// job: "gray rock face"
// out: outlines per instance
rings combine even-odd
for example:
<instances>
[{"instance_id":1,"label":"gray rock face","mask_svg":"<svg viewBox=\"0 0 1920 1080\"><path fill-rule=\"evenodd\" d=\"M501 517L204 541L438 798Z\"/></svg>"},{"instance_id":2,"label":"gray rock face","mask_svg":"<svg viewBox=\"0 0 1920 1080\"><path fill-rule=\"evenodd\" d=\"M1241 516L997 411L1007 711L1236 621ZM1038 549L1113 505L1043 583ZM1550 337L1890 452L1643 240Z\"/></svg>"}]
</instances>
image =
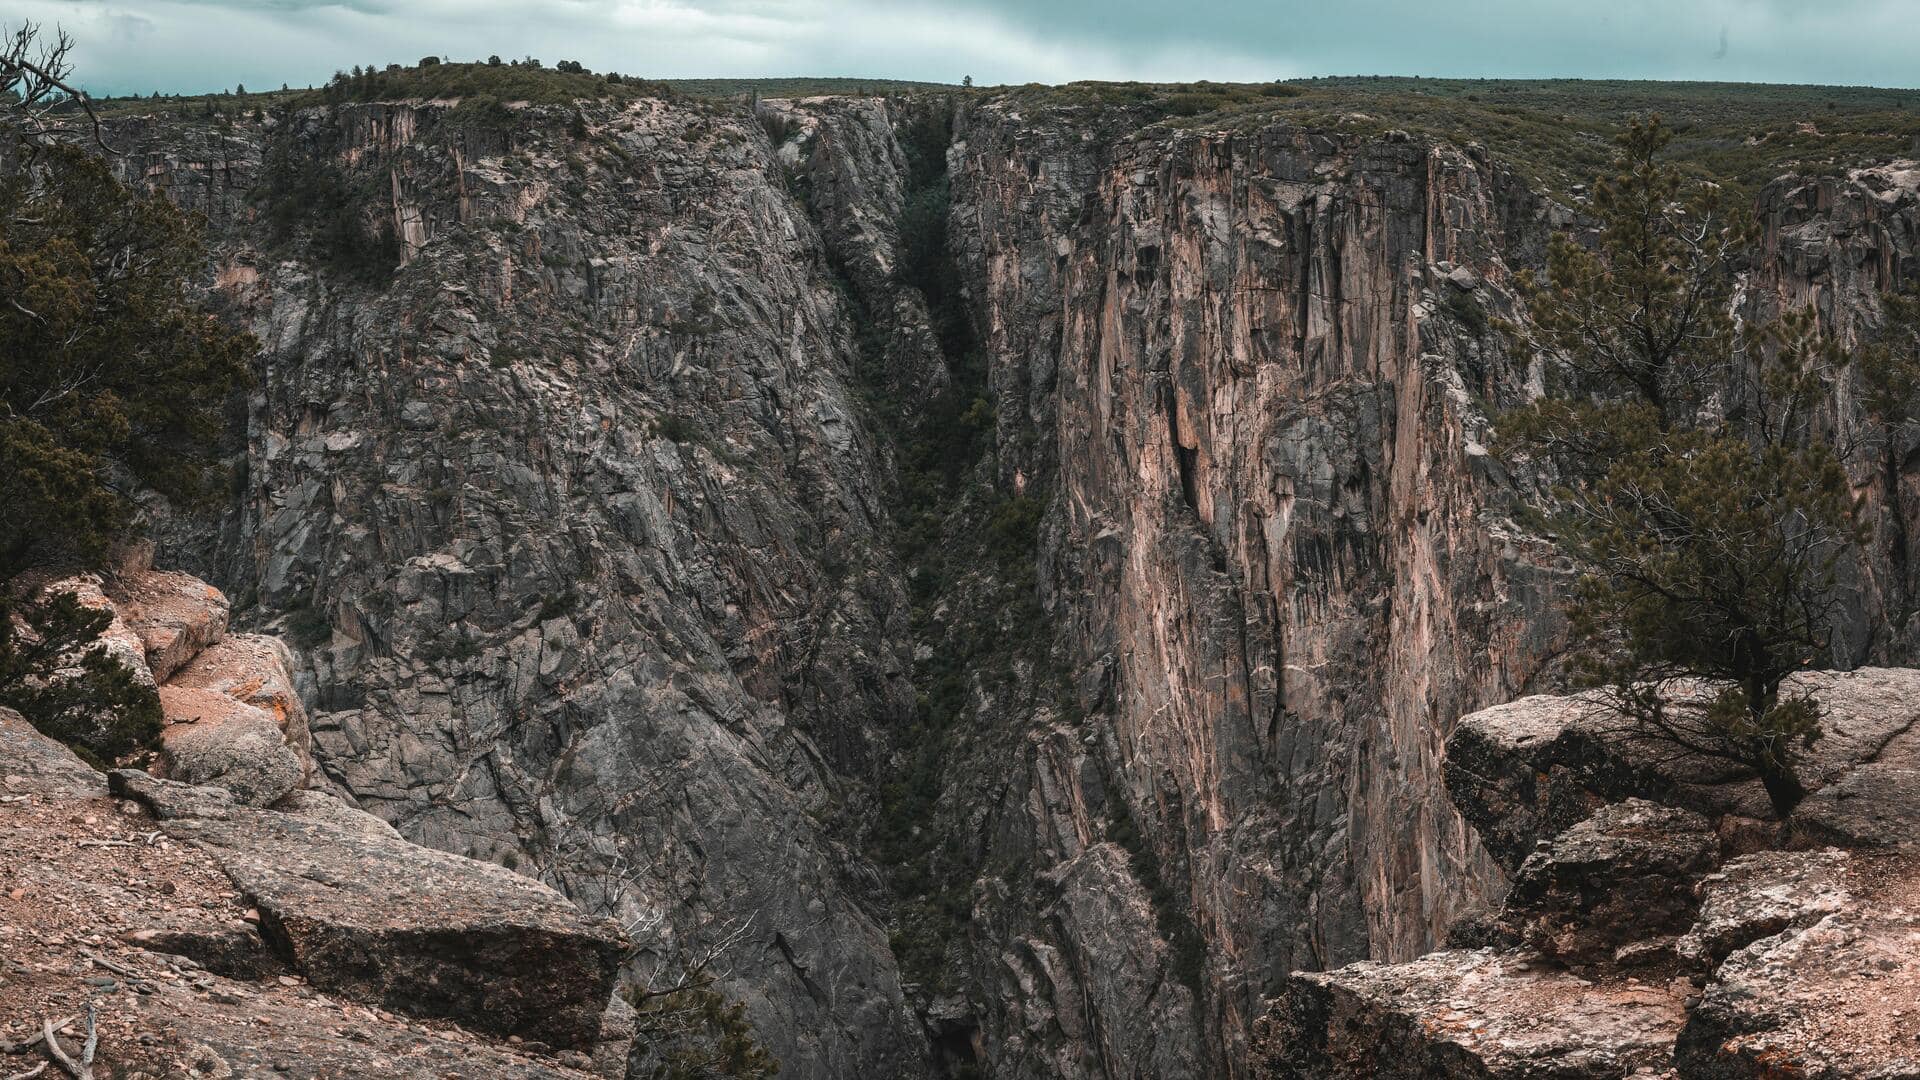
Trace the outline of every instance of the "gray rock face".
<instances>
[{"instance_id":1,"label":"gray rock face","mask_svg":"<svg viewBox=\"0 0 1920 1080\"><path fill-rule=\"evenodd\" d=\"M206 851L260 913L262 934L270 945L318 988L422 1015L455 1019L472 1028L540 1040L563 1048L594 1044L626 943L616 924L586 917L555 891L502 868L299 814L225 805L195 789L124 769L112 774L114 790L152 809L168 836Z\"/></svg>"},{"instance_id":2,"label":"gray rock face","mask_svg":"<svg viewBox=\"0 0 1920 1080\"><path fill-rule=\"evenodd\" d=\"M967 117L955 180L957 244L980 293L999 427L1002 482L1038 484L1052 499L1042 533L1041 584L1083 729L1056 735L1051 714L1022 721L1021 768L992 793L995 843L1042 868L1074 860L1091 808L1120 801L1156 856L1173 904L1209 941L1196 1024L1157 1032L1160 1041L1186 1041L1221 1076L1236 1070L1259 996L1290 968L1420 952L1460 908L1498 887L1498 875L1440 792L1440 748L1453 715L1515 696L1538 674L1553 637L1552 572L1536 547L1502 524L1503 478L1483 449L1486 413L1523 385L1523 363L1448 313L1449 274L1468 268L1481 312L1511 310L1503 238L1542 230L1544 209L1497 168L1447 147L1274 128L1241 134L1151 129L1134 137L1111 109L1024 111L989 103ZM983 1001L1018 1000L1023 993L982 956ZM989 1043L1012 1044L1018 1009L988 1021ZM1043 939L1059 932L1015 910L1004 922ZM1068 746L1094 760L1078 772L1060 768ZM1103 1029L1128 1028L1130 1014L1100 1012Z\"/></svg>"},{"instance_id":3,"label":"gray rock face","mask_svg":"<svg viewBox=\"0 0 1920 1080\"><path fill-rule=\"evenodd\" d=\"M879 534L887 473L851 386L852 324L822 267L822 247L757 122L742 113L641 101L629 109L589 108L589 139L566 136L571 110L521 110L507 131L475 133L438 105L314 110L227 134L132 123L133 170L213 218L221 296L266 344L262 381L249 405L246 492L221 534L179 532L168 556L192 561L241 597L245 625L279 624L304 645L300 683L323 776L416 841L517 866L605 914L661 927L633 961L636 978L752 923L726 962L724 992L740 1001L791 1077L917 1074L926 1052L886 942L883 884L857 852L866 786L888 775L897 727L913 707L904 582ZM378 287L268 239L246 208L249 193L271 188L264 161L275 145L311 175L333 174L364 199L367 232L394 221L405 265ZM875 161L898 156L884 141L859 151Z\"/></svg>"},{"instance_id":4,"label":"gray rock face","mask_svg":"<svg viewBox=\"0 0 1920 1080\"><path fill-rule=\"evenodd\" d=\"M896 254L910 166L900 135L926 105L830 99L761 105L792 130L731 106L650 101L585 108L586 139L564 135L573 110L516 109L509 125L475 129L443 104L363 105L213 128L127 120L128 169L212 219L219 296L265 343L238 508L216 526L175 522L166 550L238 597L238 622L291 634L320 776L418 842L515 866L603 914L661 929L626 973L639 979L748 925L723 982L793 1078L927 1074L935 1058L1009 1077L1238 1072L1260 1004L1294 968L1416 956L1462 912L1495 899L1536 845L1630 794L1708 814L1755 817L1752 793L1719 777L1669 777L1567 724L1534 746L1488 737L1441 754L1456 717L1540 688L1551 677L1564 572L1506 513L1518 484L1487 452L1489 417L1524 396L1529 364L1483 330L1486 316L1515 316L1511 269L1537 263L1555 210L1482 153L1412 140L1273 128L1237 133L1150 128L1121 108L1027 107L1007 98L969 102L955 117L949 225L967 311L985 361L996 447L964 489L1039 501L1032 646L974 641L955 675L916 627L923 583L901 562L888 420L910 423L951 378L922 295L901 285ZM1852 335L1874 322L1873 288L1914 272L1912 182L1884 170L1773 189L1763 207L1777 253L1753 283L1756 305L1818 299ZM946 993L904 986L888 933L902 928L868 844L882 787L915 773L917 696L965 697L968 726L942 770L925 844L961 868ZM353 195L368 236L391 225L402 266L371 281L261 227L254 199L274 197L274 151L303 175L336 179ZM1880 539L1843 647L1851 659L1904 656L1912 643L1866 633L1908 607L1913 570L1887 553L1913 517L1905 430L1860 477ZM1841 768L1810 801L1807 841L1895 834L1902 810L1873 810L1874 729L1835 740ZM969 570L982 585L1025 580L1022 553ZM922 606L964 606L962 588Z\"/></svg>"}]
</instances>

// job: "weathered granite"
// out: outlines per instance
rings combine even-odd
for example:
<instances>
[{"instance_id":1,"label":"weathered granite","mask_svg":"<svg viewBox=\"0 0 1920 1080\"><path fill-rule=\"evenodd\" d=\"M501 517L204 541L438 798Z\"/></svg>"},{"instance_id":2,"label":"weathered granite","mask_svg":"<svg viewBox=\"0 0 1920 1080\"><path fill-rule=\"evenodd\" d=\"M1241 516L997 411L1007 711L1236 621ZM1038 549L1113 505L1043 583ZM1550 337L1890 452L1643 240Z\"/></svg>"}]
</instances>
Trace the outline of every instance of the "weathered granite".
<instances>
[{"instance_id":1,"label":"weathered granite","mask_svg":"<svg viewBox=\"0 0 1920 1080\"><path fill-rule=\"evenodd\" d=\"M1502 913L1526 944L1566 963L1610 961L1621 948L1679 935L1692 925L1698 904L1693 884L1720 863L1720 845L1706 820L1698 815L1635 799L1605 807L1538 848L1517 870Z\"/></svg>"},{"instance_id":2,"label":"weathered granite","mask_svg":"<svg viewBox=\"0 0 1920 1080\"><path fill-rule=\"evenodd\" d=\"M1256 1029L1252 1076L1271 1080L1610 1080L1662 1069L1685 1018L1683 989L1615 978L1599 984L1539 964L1485 951L1435 953L1402 965L1361 963L1328 973L1302 973L1289 977L1276 1004Z\"/></svg>"},{"instance_id":3,"label":"weathered granite","mask_svg":"<svg viewBox=\"0 0 1920 1080\"><path fill-rule=\"evenodd\" d=\"M261 915L261 933L278 953L319 988L419 1015L457 1019L468 1027L570 1047L593 1044L627 943L617 925L586 916L553 890L501 867L308 818L232 805L201 816L205 806L170 782L123 769L112 774L115 791L153 809L167 835L207 851Z\"/></svg>"},{"instance_id":4,"label":"weathered granite","mask_svg":"<svg viewBox=\"0 0 1920 1080\"><path fill-rule=\"evenodd\" d=\"M1713 970L1732 953L1759 939L1791 929L1805 928L1856 903L1845 879L1851 862L1849 852L1832 849L1808 852L1767 851L1737 858L1701 880L1694 889L1701 899L1696 921L1676 945L1678 955L1701 969Z\"/></svg>"}]
</instances>

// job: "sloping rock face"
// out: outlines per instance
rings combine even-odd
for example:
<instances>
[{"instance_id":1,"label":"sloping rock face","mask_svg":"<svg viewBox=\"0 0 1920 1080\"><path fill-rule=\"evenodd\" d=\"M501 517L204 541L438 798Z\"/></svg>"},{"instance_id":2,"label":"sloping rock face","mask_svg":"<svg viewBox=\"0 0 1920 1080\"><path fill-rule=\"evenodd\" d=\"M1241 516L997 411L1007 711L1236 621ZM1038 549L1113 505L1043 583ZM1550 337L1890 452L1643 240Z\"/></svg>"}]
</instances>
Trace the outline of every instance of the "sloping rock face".
<instances>
[{"instance_id":1,"label":"sloping rock face","mask_svg":"<svg viewBox=\"0 0 1920 1080\"><path fill-rule=\"evenodd\" d=\"M30 1071L43 1052L26 1040L47 1020L63 1025L69 1050L77 1050L88 1004L96 1010L100 1075L462 1078L579 1078L622 1075L633 1028L604 1023L622 939L617 927L584 917L554 891L488 864L418 848L393 835L346 824L358 811L313 792L288 812L243 807L224 789L180 785L123 770L111 779L131 800L110 798L108 779L0 708L0 1062L8 1074ZM378 944L374 955L348 956L309 947L308 932ZM594 1069L595 1055L611 1037L620 1070ZM387 976L371 994L363 981L376 973ZM533 1036L510 1042L500 1036L504 1028Z\"/></svg>"},{"instance_id":2,"label":"sloping rock face","mask_svg":"<svg viewBox=\"0 0 1920 1080\"><path fill-rule=\"evenodd\" d=\"M1778 1077L1899 1077L1920 1075L1920 858L1911 842L1890 846L1878 835L1849 834L1846 848L1807 849L1811 834L1792 825L1767 831L1743 815L1751 779L1706 783L1711 765L1614 738L1614 769L1586 752L1597 717L1591 700L1534 698L1465 718L1451 743L1485 765L1495 744L1516 755L1491 772L1513 777L1532 768L1544 788L1569 759L1585 770L1584 796L1637 776L1655 778L1646 798L1604 803L1588 818L1546 839L1522 862L1482 949L1437 952L1402 965L1357 964L1331 972L1293 975L1259 1024L1255 1075L1292 1078L1399 1077L1671 1076L1681 1080ZM1885 756L1898 761L1920 746L1899 712L1920 688L1920 672L1869 669L1847 675L1804 675L1826 706L1836 742L1806 774L1828 790ZM1498 804L1526 824L1491 834L1510 837L1540 826L1537 804L1525 798L1489 797L1486 786L1460 785L1476 823ZM1888 789L1860 817L1887 822L1905 811L1907 793ZM1907 837L1920 835L1920 817L1906 817Z\"/></svg>"},{"instance_id":3,"label":"sloping rock face","mask_svg":"<svg viewBox=\"0 0 1920 1080\"><path fill-rule=\"evenodd\" d=\"M897 730L914 705L903 576L880 535L888 470L851 387L851 318L825 270L823 248L759 123L743 109L650 101L585 108L586 139L566 135L574 109L519 109L479 118L448 103L317 109L221 131L160 121L126 123L130 172L211 218L221 296L263 341L262 378L247 407L246 483L238 511L216 530L176 529L166 550L227 586L249 628L279 627L299 648L314 751L324 777L417 842L510 865L559 887L591 910L661 928L633 962L637 978L748 928L721 968L788 1077L922 1073L926 1052L883 930L885 886L857 851L869 785L890 774ZM297 220L282 243L257 206L299 215L309 183L348 193L373 265L351 265L300 239L320 223ZM863 160L897 159L883 123L844 126Z\"/></svg>"}]
</instances>

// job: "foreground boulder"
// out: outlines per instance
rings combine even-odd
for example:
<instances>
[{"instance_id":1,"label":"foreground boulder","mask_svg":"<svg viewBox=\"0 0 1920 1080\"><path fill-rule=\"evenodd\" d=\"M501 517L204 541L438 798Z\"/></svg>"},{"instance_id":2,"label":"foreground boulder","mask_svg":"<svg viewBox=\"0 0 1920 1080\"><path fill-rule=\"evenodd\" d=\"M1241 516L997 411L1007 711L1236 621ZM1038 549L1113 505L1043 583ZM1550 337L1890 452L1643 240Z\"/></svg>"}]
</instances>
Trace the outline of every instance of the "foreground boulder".
<instances>
[{"instance_id":1,"label":"foreground boulder","mask_svg":"<svg viewBox=\"0 0 1920 1080\"><path fill-rule=\"evenodd\" d=\"M257 810L208 796L212 789L194 789L124 769L111 775L114 790L149 807L169 836L205 850L258 910L266 941L316 987L419 1015L451 1018L473 1028L574 1048L595 1043L626 944L618 928L606 920L590 919L548 887L497 866L418 846L365 829L347 829L321 815Z\"/></svg>"},{"instance_id":2,"label":"foreground boulder","mask_svg":"<svg viewBox=\"0 0 1920 1080\"><path fill-rule=\"evenodd\" d=\"M106 778L8 710L0 709L0 1076L58 1074L31 1040L45 1020L60 1025L67 1048L78 1051L89 1004L97 1017L95 1076L129 1077L447 1080L580 1080L621 1078L633 1036L633 1013L620 1002L597 1019L592 1050L554 1050L533 1038L503 1039L474 1014L437 1018L331 991L268 946L258 929L264 914L234 880L214 845L176 839L171 831L193 815L210 815L232 830L284 816L312 840L337 833L403 844L383 823L316 792L295 793L285 814L239 807L227 791L146 780L150 797L176 817L159 823L140 804L111 798ZM412 895L388 897L388 909L413 910L412 923L430 939L434 899L424 890L445 882L446 872L435 872ZM543 912L558 898L536 885L502 883L501 896L527 897ZM493 977L508 985L548 960L517 964L505 954ZM305 873L346 872L351 864L324 864L290 845ZM429 862L452 857L403 846ZM510 988L499 999L525 997Z\"/></svg>"},{"instance_id":3,"label":"foreground boulder","mask_svg":"<svg viewBox=\"0 0 1920 1080\"><path fill-rule=\"evenodd\" d=\"M1437 952L1400 966L1361 962L1332 972L1295 974L1257 1028L1253 1075L1264 1080L1435 1080L1550 1077L1560 1080L1616 1078L1662 1066L1684 1021L1683 990L1645 984L1626 978L1599 983L1487 950Z\"/></svg>"},{"instance_id":4,"label":"foreground boulder","mask_svg":"<svg viewBox=\"0 0 1920 1080\"><path fill-rule=\"evenodd\" d=\"M245 805L270 806L306 784L312 765L290 746L269 712L214 691L168 685L159 690L167 722L160 739L161 772L169 778L190 784L218 784Z\"/></svg>"},{"instance_id":5,"label":"foreground boulder","mask_svg":"<svg viewBox=\"0 0 1920 1080\"><path fill-rule=\"evenodd\" d=\"M1731 763L1674 754L1673 748L1634 737L1614 714L1594 698L1534 696L1466 716L1449 742L1444 773L1449 795L1491 853L1512 873L1540 843L1566 830L1603 805L1637 797L1698 812L1728 829L1772 817L1770 802L1756 779ZM1791 825L1805 844L1895 846L1916 841L1916 831L1902 826L1920 815L1920 797L1911 781L1920 756L1920 670L1869 668L1843 673L1814 672L1796 676L1793 683L1814 693L1825 709L1822 736L1801 771L1810 793Z\"/></svg>"}]
</instances>

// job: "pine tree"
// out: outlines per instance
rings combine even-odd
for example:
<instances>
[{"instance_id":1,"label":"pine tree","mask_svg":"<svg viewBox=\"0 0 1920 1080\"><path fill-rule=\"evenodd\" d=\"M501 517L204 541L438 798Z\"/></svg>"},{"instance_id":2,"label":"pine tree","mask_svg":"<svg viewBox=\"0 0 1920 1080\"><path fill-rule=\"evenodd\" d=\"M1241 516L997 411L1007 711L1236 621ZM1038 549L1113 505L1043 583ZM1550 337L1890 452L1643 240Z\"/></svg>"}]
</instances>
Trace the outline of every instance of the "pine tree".
<instances>
[{"instance_id":1,"label":"pine tree","mask_svg":"<svg viewBox=\"0 0 1920 1080\"><path fill-rule=\"evenodd\" d=\"M1689 183L1659 157L1672 135L1657 119L1631 124L1618 140L1617 175L1597 182L1592 208L1602 227L1592 248L1555 237L1545 281L1521 277L1531 322L1521 333L1550 362L1548 396L1499 421L1503 449L1549 466L1557 481L1537 516L1583 571L1569 606L1577 671L1613 705L1633 736L1686 753L1736 762L1756 773L1782 817L1804 796L1797 762L1821 735L1820 703L1785 684L1793 672L1827 663L1840 602L1836 570L1859 538L1846 474L1818 413L1846 361L1825 339L1812 312L1742 332L1732 320L1734 269L1754 238L1752 225L1715 186Z\"/></svg>"},{"instance_id":2,"label":"pine tree","mask_svg":"<svg viewBox=\"0 0 1920 1080\"><path fill-rule=\"evenodd\" d=\"M228 329L196 306L188 286L203 264L195 233L185 216L159 196L134 193L118 181L105 161L74 146L39 143L0 182L0 294L10 301L0 306L0 598L0 703L18 709L37 726L101 760L121 755L153 735L159 721L153 691L95 642L110 617L86 609L65 594L41 598L7 584L26 568L53 564L84 569L137 528L133 494L145 490L188 508L223 492L213 449L222 435L228 392L245 380L253 339Z\"/></svg>"}]
</instances>

